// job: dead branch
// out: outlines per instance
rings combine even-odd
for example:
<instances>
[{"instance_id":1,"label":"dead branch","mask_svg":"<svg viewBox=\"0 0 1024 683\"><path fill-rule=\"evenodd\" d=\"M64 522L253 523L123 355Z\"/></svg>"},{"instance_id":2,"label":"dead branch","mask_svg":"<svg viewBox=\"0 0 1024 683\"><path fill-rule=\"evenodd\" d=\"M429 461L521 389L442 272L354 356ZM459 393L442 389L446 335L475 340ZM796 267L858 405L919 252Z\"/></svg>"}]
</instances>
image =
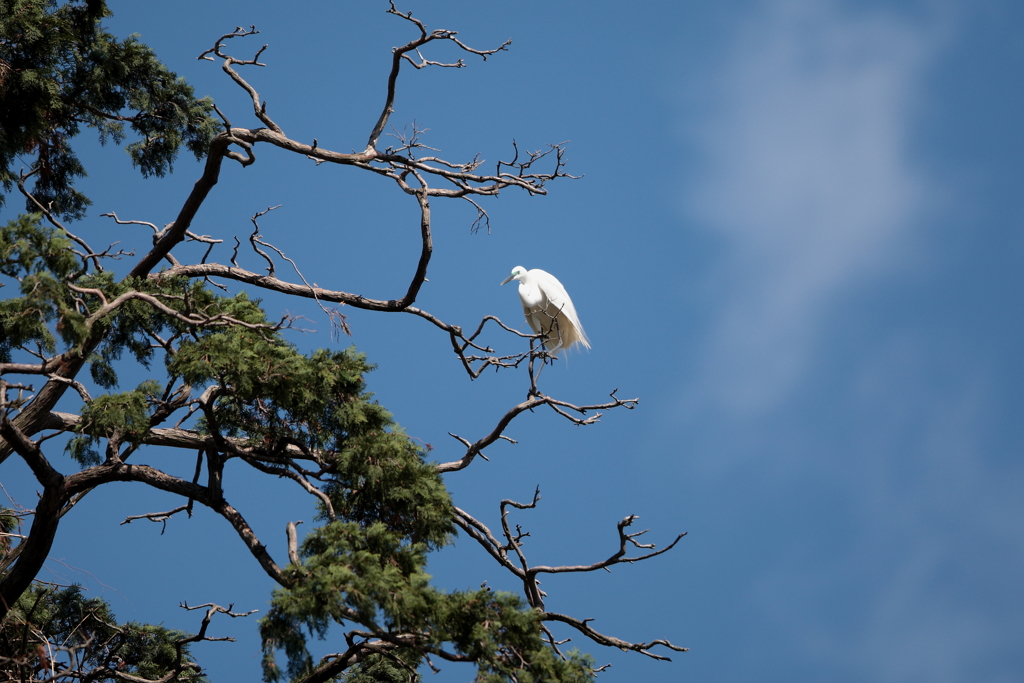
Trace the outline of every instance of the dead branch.
<instances>
[{"instance_id":1,"label":"dead branch","mask_svg":"<svg viewBox=\"0 0 1024 683\"><path fill-rule=\"evenodd\" d=\"M286 528L286 532L288 547L288 555L290 563L296 566L301 566L301 560L298 552L297 529L297 524L301 524L302 520L298 522L288 522Z\"/></svg>"},{"instance_id":2,"label":"dead branch","mask_svg":"<svg viewBox=\"0 0 1024 683\"><path fill-rule=\"evenodd\" d=\"M184 505L165 512L149 513L138 515L128 516L119 524L124 525L139 519L146 519L153 522L162 522L164 523L174 515L180 512L188 512L191 518L191 512L188 505Z\"/></svg>"},{"instance_id":3,"label":"dead branch","mask_svg":"<svg viewBox=\"0 0 1024 683\"><path fill-rule=\"evenodd\" d=\"M639 516L629 515L617 524L620 543L618 551L606 559L589 565L557 566L552 567L540 565L529 568L527 574L548 573L588 572L606 568L616 564L639 562L660 555L669 551L685 536L686 532L681 533L668 545L660 550L633 557L625 557L627 550L627 543L642 549L654 549L655 544L639 544L635 538L648 532L647 530L629 534L625 532L625 528L630 526Z\"/></svg>"},{"instance_id":4,"label":"dead branch","mask_svg":"<svg viewBox=\"0 0 1024 683\"><path fill-rule=\"evenodd\" d=\"M273 261L268 254L255 245L258 243L266 245L261 240L257 218L261 217L273 210L280 208L281 205L277 205L258 212L250 219L254 226L253 232L250 236L249 240L252 247L255 252L267 261L268 265L267 271L272 278L275 273L275 266Z\"/></svg>"},{"instance_id":5,"label":"dead branch","mask_svg":"<svg viewBox=\"0 0 1024 683\"><path fill-rule=\"evenodd\" d=\"M306 491L318 499L324 508L324 512L328 519L332 521L336 519L336 514L329 497L319 489L311 484L305 477L284 467L271 467L248 455L243 455L242 459L251 466L265 473L289 479L296 482Z\"/></svg>"},{"instance_id":6,"label":"dead branch","mask_svg":"<svg viewBox=\"0 0 1024 683\"><path fill-rule=\"evenodd\" d=\"M59 382L65 383L74 388L84 401L87 403L93 401L88 391L84 385L76 380L59 376L51 373L48 377L49 380Z\"/></svg>"},{"instance_id":7,"label":"dead branch","mask_svg":"<svg viewBox=\"0 0 1024 683\"><path fill-rule=\"evenodd\" d=\"M453 42L462 50L479 56L485 60L489 55L506 50L511 40L492 50L476 50L465 45L456 38L457 32L440 28L428 34L425 24L412 16L412 12L402 13L395 6L393 0L389 0L390 7L387 12L410 22L419 30L420 36L401 47L393 48L392 67L388 78L386 99L381 115L371 131L366 148L368 152L376 149L377 142L387 123L393 110L398 75L403 60L407 61L417 68L433 64L444 66L460 67L464 65L461 59L455 64L444 64L436 62L428 62L421 57L421 63L415 62L407 53L418 52L419 48L434 40L447 40Z\"/></svg>"},{"instance_id":8,"label":"dead branch","mask_svg":"<svg viewBox=\"0 0 1024 683\"><path fill-rule=\"evenodd\" d=\"M546 404L578 426L583 426L595 423L601 416L601 412L587 418L578 418L559 408L564 407L584 415L589 411L612 409L618 407L625 407L630 410L638 404L639 399L631 399L625 400L616 398L614 390L610 395L613 400L608 403L578 406L558 400L536 391L527 400L514 406L503 415L491 432L470 445L463 456L458 460L440 464L437 467L440 472L458 471L468 466L484 449L500 439L504 439L514 443L516 442L502 434L514 418L526 412Z\"/></svg>"},{"instance_id":9,"label":"dead branch","mask_svg":"<svg viewBox=\"0 0 1024 683\"><path fill-rule=\"evenodd\" d=\"M635 651L657 660L666 661L672 661L669 657L650 652L651 647L659 645L678 652L687 652L688 648L677 646L666 640L660 639L647 642L633 643L611 636L601 634L590 627L589 623L592 619L579 620L562 614L551 612L543 612L539 615L542 621L556 621L568 624L598 644L618 648L624 651Z\"/></svg>"},{"instance_id":10,"label":"dead branch","mask_svg":"<svg viewBox=\"0 0 1024 683\"><path fill-rule=\"evenodd\" d=\"M114 211L100 214L101 217L110 217L119 225L144 225L150 228L153 232L154 243L162 237L169 225L162 230L153 223L147 221L135 220L121 220ZM202 260L203 262L209 254L213 246L224 241L205 235L198 235L188 230L184 233L186 240L201 242L209 245L205 255ZM180 264L172 254L168 253L164 258L173 266Z\"/></svg>"},{"instance_id":11,"label":"dead branch","mask_svg":"<svg viewBox=\"0 0 1024 683\"><path fill-rule=\"evenodd\" d=\"M259 244L272 250L289 263L305 286L310 290L316 303L328 317L332 326L332 338L338 329L350 336L351 332L347 323L346 317L336 309L328 310L316 295L316 290L305 278L294 260L286 256L282 250L264 240L259 231L258 218L280 207L280 204L257 213L250 218L254 226L254 231L250 237L250 242L255 252L264 258L269 264L267 270L270 277L275 275L275 264L268 254L255 245ZM234 263L234 256L231 261Z\"/></svg>"},{"instance_id":12,"label":"dead branch","mask_svg":"<svg viewBox=\"0 0 1024 683\"><path fill-rule=\"evenodd\" d=\"M275 324L249 323L224 314L209 316L195 314L191 315L179 312L164 304L157 295L153 295L135 290L129 291L117 297L114 301L108 302L100 290L75 287L69 283L68 287L73 291L93 295L100 299L103 305L90 315L85 322L86 327L90 327L129 301L136 300L143 301L168 316L185 323L199 327L216 327L235 326L258 331L275 332L285 327L290 320L289 316L284 316L280 322ZM57 378L50 381L62 381L63 378Z\"/></svg>"},{"instance_id":13,"label":"dead branch","mask_svg":"<svg viewBox=\"0 0 1024 683\"><path fill-rule=\"evenodd\" d=\"M213 61L209 54L214 54L224 60L222 68L228 75L250 95L253 103L254 112L258 119L277 133L284 133L266 113L267 102L261 102L259 94L233 69L231 65L252 65L264 67L266 65L258 61L261 54L267 49L268 45L264 44L251 60L240 60L223 53L224 41L236 37L243 37L260 33L252 24L248 30L238 26L234 32L224 35L216 42L214 47L207 50L200 54L198 59L202 60Z\"/></svg>"},{"instance_id":14,"label":"dead branch","mask_svg":"<svg viewBox=\"0 0 1024 683\"><path fill-rule=\"evenodd\" d=\"M619 549L607 559L586 565L547 566L543 565L530 566L523 549L523 539L530 535L517 524L513 533L508 517L510 507L521 509L534 509L541 498L538 486L530 503L520 503L506 498L500 505L500 521L505 542L500 543L487 526L460 508L455 508L454 522L481 546L502 566L523 582L527 600L532 607L543 612L545 593L540 590L537 575L541 573L566 573L595 571L624 563L630 564L652 558L667 552L676 546L685 533L679 534L670 544L659 550L654 550L654 544L641 544L635 539L648 531L627 533L626 529L638 518L633 514L618 522ZM627 558L627 545L653 552ZM509 557L510 552L514 554L518 564ZM644 646L644 650L661 640Z\"/></svg>"}]
</instances>

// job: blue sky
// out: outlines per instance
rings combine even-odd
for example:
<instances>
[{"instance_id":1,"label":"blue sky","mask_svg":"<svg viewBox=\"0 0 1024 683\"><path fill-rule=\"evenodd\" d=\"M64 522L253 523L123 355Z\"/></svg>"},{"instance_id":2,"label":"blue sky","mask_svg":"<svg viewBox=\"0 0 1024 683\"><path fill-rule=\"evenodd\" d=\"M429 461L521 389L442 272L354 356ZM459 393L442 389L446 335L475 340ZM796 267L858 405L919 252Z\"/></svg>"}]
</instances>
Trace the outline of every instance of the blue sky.
<instances>
[{"instance_id":1,"label":"blue sky","mask_svg":"<svg viewBox=\"0 0 1024 683\"><path fill-rule=\"evenodd\" d=\"M1022 304L1024 279L1024 9L1014 2L849 2L826 0L701 3L440 3L401 4L433 28L452 28L476 48L514 39L509 51L459 70L403 71L393 122L429 127L424 141L454 160L508 158L513 138L529 150L568 139L568 171L584 178L553 183L546 198L509 191L490 203L492 234L469 234L474 212L453 202L434 202L435 257L417 305L467 328L489 313L518 325L522 320L514 287L497 287L513 265L548 269L567 286L594 347L543 373L545 391L574 402L598 401L614 388L642 403L580 430L546 413L521 417L507 433L520 443L492 446L490 459L446 478L459 506L494 525L501 498L528 499L540 483L541 507L515 518L532 532L527 556L544 564L593 562L614 552L616 521L634 513L658 545L690 532L673 552L644 564L546 582L549 609L595 619L594 628L634 641L663 637L692 649L668 664L574 642L611 666L600 681L748 681L1009 682L1024 676L1024 384ZM247 56L265 42L267 68L245 71L286 133L338 151L361 150L382 103L391 47L412 37L409 25L384 13L386 3L181 2L177 4L112 2L111 30L136 33L239 125L257 126L242 92L214 65L194 58L235 25L255 24L262 34L230 47ZM402 294L418 255L416 204L382 179L265 149L249 169L227 164L192 230L225 238L249 234L249 215L282 204L260 222L263 234L298 262L309 282L383 299ZM49 569L110 600L118 617L195 630L200 618L176 606L210 601L264 611L271 586L224 521L204 513L166 525L118 524L124 517L178 505L168 497L128 485L95 492L62 524ZM379 366L369 385L410 434L431 444L440 461L458 457L450 431L475 440L526 394L524 373L466 378L441 333L414 317L347 311L355 345ZM88 142L86 191L96 203L79 231L143 248L148 235L108 224L102 212L163 224L172 220L200 169L183 157L169 179L138 179L122 151ZM312 502L282 483L250 477L239 468L227 483L228 500L249 516L272 552L283 557L286 521L312 518ZM254 619L214 621L213 633L239 639L196 648L216 681L255 680L260 666ZM516 588L467 537L430 562L440 586ZM303 348L335 345L317 308L266 296L268 310L303 313L318 332L294 337ZM10 459L0 475L9 492L28 506L34 488L25 467ZM143 461L190 474L193 455L151 450ZM470 671L449 665L430 681L467 681Z\"/></svg>"}]
</instances>

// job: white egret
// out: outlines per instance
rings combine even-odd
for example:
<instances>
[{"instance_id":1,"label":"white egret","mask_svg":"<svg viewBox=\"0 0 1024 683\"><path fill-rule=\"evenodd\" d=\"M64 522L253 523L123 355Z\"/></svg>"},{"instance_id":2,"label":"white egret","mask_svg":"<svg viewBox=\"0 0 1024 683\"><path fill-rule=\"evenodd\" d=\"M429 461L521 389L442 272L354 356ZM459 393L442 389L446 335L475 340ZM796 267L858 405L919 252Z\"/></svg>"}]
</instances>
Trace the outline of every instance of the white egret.
<instances>
[{"instance_id":1,"label":"white egret","mask_svg":"<svg viewBox=\"0 0 1024 683\"><path fill-rule=\"evenodd\" d=\"M513 280L520 281L518 291L525 317L534 334L540 334L544 346L553 356L561 350L567 350L578 343L589 349L590 344L580 322L573 304L563 285L552 275L540 269L527 270L517 265L512 271L510 276L501 283L501 286Z\"/></svg>"}]
</instances>

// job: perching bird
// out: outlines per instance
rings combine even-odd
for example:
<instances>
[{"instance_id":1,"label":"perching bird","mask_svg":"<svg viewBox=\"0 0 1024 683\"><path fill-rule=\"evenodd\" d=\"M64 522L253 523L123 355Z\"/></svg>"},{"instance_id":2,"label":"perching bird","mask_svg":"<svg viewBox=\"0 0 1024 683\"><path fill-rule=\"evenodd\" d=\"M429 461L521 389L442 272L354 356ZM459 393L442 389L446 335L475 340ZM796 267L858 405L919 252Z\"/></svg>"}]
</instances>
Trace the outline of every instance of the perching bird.
<instances>
[{"instance_id":1,"label":"perching bird","mask_svg":"<svg viewBox=\"0 0 1024 683\"><path fill-rule=\"evenodd\" d=\"M534 334L543 334L542 341L547 351L554 355L579 343L589 349L590 344L582 327L571 299L562 284L552 275L540 269L527 270L518 265L500 285L516 280L520 282L518 290L526 319Z\"/></svg>"}]
</instances>

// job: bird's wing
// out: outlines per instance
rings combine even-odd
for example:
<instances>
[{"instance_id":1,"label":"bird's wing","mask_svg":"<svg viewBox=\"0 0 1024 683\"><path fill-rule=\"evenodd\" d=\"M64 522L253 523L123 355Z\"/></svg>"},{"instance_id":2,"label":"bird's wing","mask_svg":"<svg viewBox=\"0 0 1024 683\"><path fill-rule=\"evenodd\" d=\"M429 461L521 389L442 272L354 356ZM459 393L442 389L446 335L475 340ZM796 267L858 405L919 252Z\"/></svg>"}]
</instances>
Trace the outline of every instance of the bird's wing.
<instances>
[{"instance_id":1,"label":"bird's wing","mask_svg":"<svg viewBox=\"0 0 1024 683\"><path fill-rule=\"evenodd\" d=\"M576 342L583 344L586 348L590 348L589 341L583 329L573 303L564 287L557 278L545 271L537 269L530 272L536 275L537 285L547 302L547 310L550 316L560 315L571 325L572 330L561 329L562 346L566 348Z\"/></svg>"}]
</instances>

